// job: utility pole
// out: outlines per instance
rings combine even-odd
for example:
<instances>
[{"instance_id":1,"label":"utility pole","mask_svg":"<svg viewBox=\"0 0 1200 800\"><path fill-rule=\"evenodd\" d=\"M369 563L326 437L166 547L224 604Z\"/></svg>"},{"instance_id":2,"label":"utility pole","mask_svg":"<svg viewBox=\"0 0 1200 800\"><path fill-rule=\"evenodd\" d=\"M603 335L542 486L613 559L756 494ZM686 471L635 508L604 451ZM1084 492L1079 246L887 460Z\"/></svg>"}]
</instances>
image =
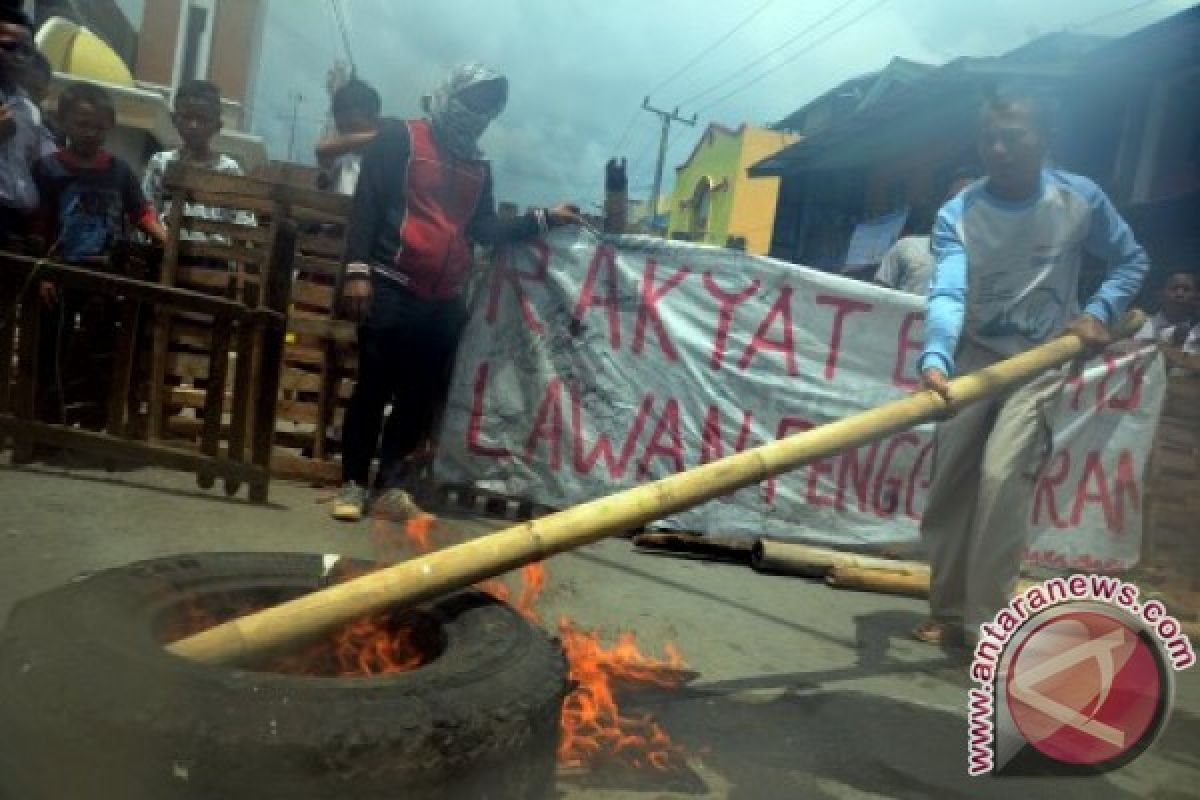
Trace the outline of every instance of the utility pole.
<instances>
[{"instance_id":1,"label":"utility pole","mask_svg":"<svg viewBox=\"0 0 1200 800\"><path fill-rule=\"evenodd\" d=\"M293 162L294 149L296 134L299 118L299 111L303 98L301 92L292 92L291 98L293 106L291 116L288 149L288 161Z\"/></svg>"},{"instance_id":2,"label":"utility pole","mask_svg":"<svg viewBox=\"0 0 1200 800\"><path fill-rule=\"evenodd\" d=\"M651 229L657 212L662 182L662 176L670 128L672 121L692 126L696 124L697 117L695 113L690 120L678 115L678 107L669 112L651 107L648 96L644 98L642 109L660 116L661 123L660 143L650 204L649 214Z\"/></svg>"}]
</instances>

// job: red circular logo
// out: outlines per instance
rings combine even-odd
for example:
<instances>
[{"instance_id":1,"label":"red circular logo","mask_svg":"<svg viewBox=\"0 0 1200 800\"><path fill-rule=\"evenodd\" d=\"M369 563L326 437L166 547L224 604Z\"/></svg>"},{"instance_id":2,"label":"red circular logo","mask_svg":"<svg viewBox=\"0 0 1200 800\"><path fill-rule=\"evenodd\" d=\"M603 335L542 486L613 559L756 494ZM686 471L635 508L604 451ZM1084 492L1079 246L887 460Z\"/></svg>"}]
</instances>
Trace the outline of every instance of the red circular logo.
<instances>
[{"instance_id":1,"label":"red circular logo","mask_svg":"<svg viewBox=\"0 0 1200 800\"><path fill-rule=\"evenodd\" d=\"M1007 702L1012 719L1023 738L1044 755L1060 762L1094 766L1120 758L1157 733L1164 716L1166 690L1160 653L1146 638L1119 617L1096 609L1065 612L1035 626L1012 656L1005 683Z\"/></svg>"}]
</instances>

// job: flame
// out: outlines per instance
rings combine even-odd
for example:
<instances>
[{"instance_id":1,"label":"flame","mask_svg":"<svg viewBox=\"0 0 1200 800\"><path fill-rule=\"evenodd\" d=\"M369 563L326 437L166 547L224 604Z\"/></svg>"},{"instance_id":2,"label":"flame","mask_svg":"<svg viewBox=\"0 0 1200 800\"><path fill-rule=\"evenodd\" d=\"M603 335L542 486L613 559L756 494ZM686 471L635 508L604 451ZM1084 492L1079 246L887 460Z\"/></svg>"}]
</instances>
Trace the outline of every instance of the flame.
<instances>
[{"instance_id":1,"label":"flame","mask_svg":"<svg viewBox=\"0 0 1200 800\"><path fill-rule=\"evenodd\" d=\"M578 688L565 700L561 720L562 733L558 753L559 765L569 767L589 767L605 761L617 761L638 769L649 768L660 771L678 771L684 767L684 752L650 716L632 717L622 715L615 696L615 687L653 686L663 688L676 688L682 684L683 661L678 650L670 643L666 647L667 660L656 660L642 653L632 632L621 633L615 645L605 648L596 632L579 629L566 617L559 621L559 633L569 665L569 677Z\"/></svg>"},{"instance_id":2,"label":"flame","mask_svg":"<svg viewBox=\"0 0 1200 800\"><path fill-rule=\"evenodd\" d=\"M405 534L414 545L419 553L427 553L433 548L432 536L437 524L437 519L433 514L421 513L406 521L404 527Z\"/></svg>"},{"instance_id":3,"label":"flame","mask_svg":"<svg viewBox=\"0 0 1200 800\"><path fill-rule=\"evenodd\" d=\"M562 616L557 629L569 666L569 678L575 688L563 703L558 761L561 767L586 769L616 762L635 769L677 772L686 768L685 753L652 717L622 715L617 696L621 690L649 687L678 688L689 674L679 650L669 642L664 647L665 658L659 660L642 652L632 631L619 634L614 644L605 647L598 632L584 629ZM416 669L429 659L416 637L416 631L390 612L382 612L353 622L301 652L277 659L265 669L285 674L351 677L381 675ZM434 549L439 533L445 533L436 516L422 513L402 522L381 517L372 518L371 531L380 565ZM205 630L220 622L258 610L268 604L198 597L184 603L170 621L163 640L173 641ZM534 624L542 625L542 617L536 607L547 586L548 572L541 562L521 567L516 592L500 577L482 581L477 588L510 605ZM329 577L340 582L369 572L378 567L354 567L343 559Z\"/></svg>"},{"instance_id":4,"label":"flame","mask_svg":"<svg viewBox=\"0 0 1200 800\"><path fill-rule=\"evenodd\" d=\"M425 554L435 549L434 537L442 531L437 517L428 513L422 512L401 522L384 515L372 515L370 523L371 536L375 549L376 561L380 563L393 563L407 557L410 553Z\"/></svg>"}]
</instances>

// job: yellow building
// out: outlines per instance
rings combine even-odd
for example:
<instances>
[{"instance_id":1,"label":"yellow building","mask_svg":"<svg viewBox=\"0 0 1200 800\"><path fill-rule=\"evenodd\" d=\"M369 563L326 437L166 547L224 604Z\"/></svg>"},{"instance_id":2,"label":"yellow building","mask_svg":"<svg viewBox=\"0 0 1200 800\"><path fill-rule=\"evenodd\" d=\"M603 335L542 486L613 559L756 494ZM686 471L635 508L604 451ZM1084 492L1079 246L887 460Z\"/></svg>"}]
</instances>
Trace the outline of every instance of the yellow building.
<instances>
[{"instance_id":1,"label":"yellow building","mask_svg":"<svg viewBox=\"0 0 1200 800\"><path fill-rule=\"evenodd\" d=\"M670 203L668 237L723 246L741 247L753 254L768 254L780 183L778 178L750 178L746 172L750 166L798 140L797 134L773 131L744 125L735 130L714 123L709 125L686 161L676 168L676 177Z\"/></svg>"}]
</instances>

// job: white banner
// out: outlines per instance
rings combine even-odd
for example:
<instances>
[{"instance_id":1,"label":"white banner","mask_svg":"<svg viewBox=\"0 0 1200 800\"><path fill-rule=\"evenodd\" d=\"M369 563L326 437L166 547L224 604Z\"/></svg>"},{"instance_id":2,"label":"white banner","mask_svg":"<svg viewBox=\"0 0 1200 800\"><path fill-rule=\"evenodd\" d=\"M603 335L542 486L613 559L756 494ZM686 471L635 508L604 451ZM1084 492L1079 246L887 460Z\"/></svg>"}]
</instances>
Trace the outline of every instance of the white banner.
<instances>
[{"instance_id":1,"label":"white banner","mask_svg":"<svg viewBox=\"0 0 1200 800\"><path fill-rule=\"evenodd\" d=\"M922 346L923 299L775 260L716 248L645 237L599 238L587 231L565 230L527 247L502 252L478 291L457 360L435 467L438 481L473 485L560 508L699 464L899 398L916 387L915 362ZM1163 395L1165 377L1152 349L1129 346L1094 363L1068 387L1054 425L1055 448L1038 483L1030 520L1038 531L1030 560L1061 566L1114 569L1131 566L1138 559L1144 494L1142 476ZM662 526L696 531L778 536L845 546L914 540L931 478L931 425L820 462L663 521Z\"/></svg>"}]
</instances>

